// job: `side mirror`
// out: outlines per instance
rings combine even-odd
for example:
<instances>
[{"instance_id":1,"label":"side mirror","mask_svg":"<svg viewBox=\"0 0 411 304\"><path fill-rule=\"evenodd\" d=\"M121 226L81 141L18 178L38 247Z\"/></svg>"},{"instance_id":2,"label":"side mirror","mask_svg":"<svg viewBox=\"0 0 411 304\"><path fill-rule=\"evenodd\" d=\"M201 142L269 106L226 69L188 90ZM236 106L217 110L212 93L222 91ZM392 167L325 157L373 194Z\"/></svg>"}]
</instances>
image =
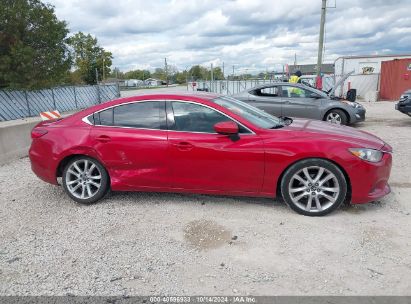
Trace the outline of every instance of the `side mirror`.
<instances>
[{"instance_id":1,"label":"side mirror","mask_svg":"<svg viewBox=\"0 0 411 304\"><path fill-rule=\"evenodd\" d=\"M315 93L311 93L310 96L310 98L317 99L321 98L321 96L319 96L319 95Z\"/></svg>"},{"instance_id":2,"label":"side mirror","mask_svg":"<svg viewBox=\"0 0 411 304\"><path fill-rule=\"evenodd\" d=\"M234 135L239 133L239 129L237 124L231 121L223 121L225 122L220 122L215 124L214 126L214 130L219 134L226 135Z\"/></svg>"}]
</instances>

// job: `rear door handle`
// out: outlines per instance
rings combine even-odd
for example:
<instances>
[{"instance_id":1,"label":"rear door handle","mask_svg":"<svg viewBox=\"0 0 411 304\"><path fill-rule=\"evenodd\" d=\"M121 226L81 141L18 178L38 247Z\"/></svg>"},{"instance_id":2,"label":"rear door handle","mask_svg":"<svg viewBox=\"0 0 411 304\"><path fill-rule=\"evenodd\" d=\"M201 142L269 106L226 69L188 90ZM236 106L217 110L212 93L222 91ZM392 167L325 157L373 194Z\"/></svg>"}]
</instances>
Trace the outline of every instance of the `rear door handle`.
<instances>
[{"instance_id":1,"label":"rear door handle","mask_svg":"<svg viewBox=\"0 0 411 304\"><path fill-rule=\"evenodd\" d=\"M96 140L100 142L105 143L111 141L111 137L110 137L106 135L101 135L97 137Z\"/></svg>"},{"instance_id":2,"label":"rear door handle","mask_svg":"<svg viewBox=\"0 0 411 304\"><path fill-rule=\"evenodd\" d=\"M192 149L193 149L194 146L188 142L181 142L177 143L172 144L178 149L182 151L188 151Z\"/></svg>"}]
</instances>

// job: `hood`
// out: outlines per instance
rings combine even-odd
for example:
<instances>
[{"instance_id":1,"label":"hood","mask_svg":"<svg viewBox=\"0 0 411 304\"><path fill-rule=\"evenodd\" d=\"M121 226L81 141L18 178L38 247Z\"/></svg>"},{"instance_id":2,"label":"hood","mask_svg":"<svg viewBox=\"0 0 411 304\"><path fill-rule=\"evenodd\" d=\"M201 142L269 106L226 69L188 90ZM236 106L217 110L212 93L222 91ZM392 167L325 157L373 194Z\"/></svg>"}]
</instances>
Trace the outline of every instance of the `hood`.
<instances>
[{"instance_id":1,"label":"hood","mask_svg":"<svg viewBox=\"0 0 411 304\"><path fill-rule=\"evenodd\" d=\"M342 76L335 84L329 93L329 95L330 97L335 96L335 92L338 87L342 85L347 78L354 73L354 70Z\"/></svg>"},{"instance_id":2,"label":"hood","mask_svg":"<svg viewBox=\"0 0 411 304\"><path fill-rule=\"evenodd\" d=\"M282 129L292 131L301 131L306 132L308 137L314 137L317 139L325 139L342 141L350 143L354 146L366 148L380 149L386 144L383 140L369 133L355 129L355 128L345 126L337 125L326 122L314 120L294 119L292 124L285 127Z\"/></svg>"}]
</instances>

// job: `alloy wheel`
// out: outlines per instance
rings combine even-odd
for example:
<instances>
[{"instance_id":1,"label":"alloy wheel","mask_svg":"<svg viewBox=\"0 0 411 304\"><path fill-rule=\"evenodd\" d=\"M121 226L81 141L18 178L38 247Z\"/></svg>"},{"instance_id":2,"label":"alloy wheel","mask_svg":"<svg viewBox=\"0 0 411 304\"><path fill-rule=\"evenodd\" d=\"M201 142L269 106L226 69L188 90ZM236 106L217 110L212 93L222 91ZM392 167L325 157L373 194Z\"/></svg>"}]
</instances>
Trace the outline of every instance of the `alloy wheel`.
<instances>
[{"instance_id":1,"label":"alloy wheel","mask_svg":"<svg viewBox=\"0 0 411 304\"><path fill-rule=\"evenodd\" d=\"M326 121L337 124L341 124L342 123L342 119L339 113L333 112L331 112L327 115L326 120Z\"/></svg>"},{"instance_id":2,"label":"alloy wheel","mask_svg":"<svg viewBox=\"0 0 411 304\"><path fill-rule=\"evenodd\" d=\"M331 207L336 203L340 193L340 186L337 177L329 170L323 167L317 166L310 166L302 169L297 172L291 177L288 187L291 200L299 208L304 211L312 213L321 212Z\"/></svg>"},{"instance_id":3,"label":"alloy wheel","mask_svg":"<svg viewBox=\"0 0 411 304\"><path fill-rule=\"evenodd\" d=\"M75 197L81 199L88 199L94 197L98 192L102 184L102 175L98 167L94 162L89 159L79 159L71 164L66 173L66 185L69 192Z\"/></svg>"}]
</instances>

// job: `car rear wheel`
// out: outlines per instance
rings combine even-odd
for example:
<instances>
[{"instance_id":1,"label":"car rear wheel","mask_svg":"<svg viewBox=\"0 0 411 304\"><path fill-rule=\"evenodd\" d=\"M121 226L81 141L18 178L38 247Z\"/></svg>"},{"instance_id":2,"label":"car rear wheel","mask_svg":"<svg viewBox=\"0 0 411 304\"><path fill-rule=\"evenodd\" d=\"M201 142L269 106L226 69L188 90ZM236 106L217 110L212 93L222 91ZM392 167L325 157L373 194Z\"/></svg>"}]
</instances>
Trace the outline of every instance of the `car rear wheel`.
<instances>
[{"instance_id":1,"label":"car rear wheel","mask_svg":"<svg viewBox=\"0 0 411 304\"><path fill-rule=\"evenodd\" d=\"M85 156L74 157L65 167L62 178L63 186L67 194L74 200L79 203L86 204L90 204L95 202L102 198L109 190L109 180L108 175L104 167L95 159Z\"/></svg>"},{"instance_id":2,"label":"car rear wheel","mask_svg":"<svg viewBox=\"0 0 411 304\"><path fill-rule=\"evenodd\" d=\"M324 120L331 123L339 124L343 125L347 125L348 121L348 119L346 114L344 111L337 109L332 109L334 110L330 110L326 115Z\"/></svg>"},{"instance_id":3,"label":"car rear wheel","mask_svg":"<svg viewBox=\"0 0 411 304\"><path fill-rule=\"evenodd\" d=\"M281 184L282 197L285 201L292 209L298 213L309 216L320 216L325 215L335 210L344 202L347 192L347 182L344 175L336 165L324 159L307 159L299 162L291 166L284 175Z\"/></svg>"}]
</instances>

